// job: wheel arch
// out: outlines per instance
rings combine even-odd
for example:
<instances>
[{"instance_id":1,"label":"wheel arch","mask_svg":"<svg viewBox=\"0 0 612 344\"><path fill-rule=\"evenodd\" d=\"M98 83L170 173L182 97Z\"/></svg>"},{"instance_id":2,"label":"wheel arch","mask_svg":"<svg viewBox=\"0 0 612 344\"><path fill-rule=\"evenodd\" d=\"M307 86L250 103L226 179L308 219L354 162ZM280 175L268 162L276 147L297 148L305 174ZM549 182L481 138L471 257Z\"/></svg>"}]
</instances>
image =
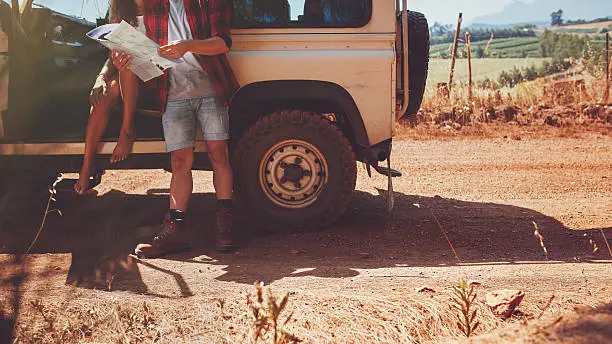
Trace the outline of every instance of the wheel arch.
<instances>
[{"instance_id":1,"label":"wheel arch","mask_svg":"<svg viewBox=\"0 0 612 344\"><path fill-rule=\"evenodd\" d=\"M233 98L229 109L231 134L233 138L240 138L248 128L261 117L280 110L292 109L322 113L333 113L344 117L345 123L339 122L340 128L345 134L351 143L356 153L369 148L369 141L363 120L354 100L347 90L337 84L323 81L301 80L280 80L276 81L266 81L251 83L241 88Z\"/></svg>"}]
</instances>

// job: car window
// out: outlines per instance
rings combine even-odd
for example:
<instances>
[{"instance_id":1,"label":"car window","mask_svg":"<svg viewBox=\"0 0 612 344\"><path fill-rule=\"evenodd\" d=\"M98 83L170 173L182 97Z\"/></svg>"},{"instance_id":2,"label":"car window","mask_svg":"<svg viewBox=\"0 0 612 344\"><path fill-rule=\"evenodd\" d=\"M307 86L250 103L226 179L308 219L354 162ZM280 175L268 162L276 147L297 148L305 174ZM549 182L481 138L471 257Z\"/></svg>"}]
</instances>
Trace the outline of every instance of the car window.
<instances>
[{"instance_id":1,"label":"car window","mask_svg":"<svg viewBox=\"0 0 612 344\"><path fill-rule=\"evenodd\" d=\"M84 19L95 23L97 18L104 18L108 9L109 4L109 0L88 0L84 1L68 0L34 0L34 6L38 5L66 15Z\"/></svg>"},{"instance_id":2,"label":"car window","mask_svg":"<svg viewBox=\"0 0 612 344\"><path fill-rule=\"evenodd\" d=\"M232 27L237 28L301 28L312 28L329 27L340 28L345 27L350 28L363 26L370 21L372 0L230 0L233 4ZM63 0L36 0L35 3L67 15L86 19L91 22L96 22L96 18L104 18L108 9L108 0L89 0L85 1Z\"/></svg>"},{"instance_id":3,"label":"car window","mask_svg":"<svg viewBox=\"0 0 612 344\"><path fill-rule=\"evenodd\" d=\"M327 27L342 28L362 27L369 22L371 15L371 8L372 0L233 0L233 10L232 27L237 28L323 28Z\"/></svg>"}]
</instances>

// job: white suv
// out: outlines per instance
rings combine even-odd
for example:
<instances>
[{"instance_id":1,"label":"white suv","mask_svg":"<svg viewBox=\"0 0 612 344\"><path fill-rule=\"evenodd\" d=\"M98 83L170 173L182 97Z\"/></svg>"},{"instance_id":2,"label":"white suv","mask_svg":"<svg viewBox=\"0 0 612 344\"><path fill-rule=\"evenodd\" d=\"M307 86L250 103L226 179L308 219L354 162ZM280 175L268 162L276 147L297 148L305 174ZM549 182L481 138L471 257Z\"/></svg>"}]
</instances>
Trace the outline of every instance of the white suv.
<instances>
[{"instance_id":1,"label":"white suv","mask_svg":"<svg viewBox=\"0 0 612 344\"><path fill-rule=\"evenodd\" d=\"M422 14L406 11L406 0L233 0L233 47L229 57L241 87L230 106L233 166L236 176L236 197L253 218L271 228L322 227L332 222L344 211L354 189L356 180L356 161L363 162L388 175L390 170L379 167L378 163L389 158L396 120L407 114L415 114L419 109L424 91L428 65L429 37L427 22ZM106 52L83 35L95 24L41 7L32 8L29 0L19 21L5 2L0 2L2 64L0 85L8 81L8 88L0 88L0 106L4 106L0 122L0 160L4 166L38 166L44 161L45 171L77 172L84 149L84 137L88 116L88 93L99 69L106 57ZM143 110L136 119L136 137L133 154L129 160L112 168L169 168L159 115ZM118 113L112 118L100 150L99 169L108 168L108 156L115 146L120 120ZM206 154L197 154L196 169L211 169ZM196 152L206 152L206 144L200 141Z\"/></svg>"}]
</instances>

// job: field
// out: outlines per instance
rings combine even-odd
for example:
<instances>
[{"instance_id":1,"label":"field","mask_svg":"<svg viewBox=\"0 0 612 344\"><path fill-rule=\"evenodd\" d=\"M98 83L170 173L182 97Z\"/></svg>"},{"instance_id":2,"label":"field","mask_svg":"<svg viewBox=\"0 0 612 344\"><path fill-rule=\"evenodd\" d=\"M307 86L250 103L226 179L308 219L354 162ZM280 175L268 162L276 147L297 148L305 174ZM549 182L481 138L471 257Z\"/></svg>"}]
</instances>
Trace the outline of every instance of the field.
<instances>
[{"instance_id":1,"label":"field","mask_svg":"<svg viewBox=\"0 0 612 344\"><path fill-rule=\"evenodd\" d=\"M484 59L473 59L472 64L473 78L475 82L487 78L492 80L496 80L502 71L507 71L515 67L520 68L534 65L539 66L545 61L550 59L542 58L486 58ZM428 82L428 88L431 90L439 82L448 82L450 63L450 59L438 59L430 59L430 64ZM468 79L468 66L466 59L459 59L456 64L455 71L455 81L459 83L467 83Z\"/></svg>"},{"instance_id":2,"label":"field","mask_svg":"<svg viewBox=\"0 0 612 344\"><path fill-rule=\"evenodd\" d=\"M541 56L539 38L537 37L519 37L515 38L494 39L487 50L488 41L472 42L472 58L477 59L477 52L480 47L486 52L488 57L495 58L537 58ZM441 44L432 45L430 51L431 58L438 58L442 56L449 57L453 44L445 43ZM605 45L605 34L589 34L591 42L602 47ZM458 50L458 56L460 59L466 56L465 44L461 44ZM553 30L559 33L565 33L580 34L574 29L567 29L567 32L559 31L564 29Z\"/></svg>"},{"instance_id":3,"label":"field","mask_svg":"<svg viewBox=\"0 0 612 344\"><path fill-rule=\"evenodd\" d=\"M472 50L473 58L478 57L475 55L480 46L489 56L498 58L501 54L501 58L513 58L536 57L540 57L539 42L539 37L518 37L514 38L494 39L491 43L488 52L486 47L489 41L480 41L472 43ZM430 55L433 57L440 57L442 53L449 57L452 45L453 44L445 43L443 44L431 45ZM463 43L458 50L458 56L465 56L465 49Z\"/></svg>"},{"instance_id":4,"label":"field","mask_svg":"<svg viewBox=\"0 0 612 344\"><path fill-rule=\"evenodd\" d=\"M550 28L550 30L560 33L593 34L598 33L603 29L608 28L612 28L612 21L605 21L607 22L592 23L572 25L557 27ZM538 32L543 32L544 29L539 29Z\"/></svg>"},{"instance_id":5,"label":"field","mask_svg":"<svg viewBox=\"0 0 612 344\"><path fill-rule=\"evenodd\" d=\"M571 25L558 27L542 28L535 29L536 37L494 38L489 45L489 40L472 42L472 49L473 55L480 47L486 52L489 57L515 58L530 57L540 57L539 42L539 36L546 30L561 34L564 33L580 35L587 35L593 40L600 44L605 41L605 30L612 31L612 21L605 22ZM449 56L452 47L452 43L444 43L431 45L431 57L439 57L442 55ZM465 55L463 41L464 37L461 35L461 45L458 51L460 57Z\"/></svg>"}]
</instances>

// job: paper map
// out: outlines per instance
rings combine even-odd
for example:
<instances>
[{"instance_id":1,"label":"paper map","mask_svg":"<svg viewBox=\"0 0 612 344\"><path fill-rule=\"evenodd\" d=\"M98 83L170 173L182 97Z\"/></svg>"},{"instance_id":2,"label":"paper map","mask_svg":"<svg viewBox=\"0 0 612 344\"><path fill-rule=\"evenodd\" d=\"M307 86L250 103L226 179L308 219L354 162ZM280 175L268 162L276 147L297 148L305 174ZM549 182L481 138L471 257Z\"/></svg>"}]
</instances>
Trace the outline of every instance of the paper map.
<instances>
[{"instance_id":1,"label":"paper map","mask_svg":"<svg viewBox=\"0 0 612 344\"><path fill-rule=\"evenodd\" d=\"M132 60L129 66L130 70L145 82L153 79L162 75L164 70L176 66L182 60L173 60L162 57L157 53L159 45L125 21L123 21L119 24L109 24L98 27L87 33L88 37L98 42L109 49L120 52L124 52L131 56Z\"/></svg>"}]
</instances>

